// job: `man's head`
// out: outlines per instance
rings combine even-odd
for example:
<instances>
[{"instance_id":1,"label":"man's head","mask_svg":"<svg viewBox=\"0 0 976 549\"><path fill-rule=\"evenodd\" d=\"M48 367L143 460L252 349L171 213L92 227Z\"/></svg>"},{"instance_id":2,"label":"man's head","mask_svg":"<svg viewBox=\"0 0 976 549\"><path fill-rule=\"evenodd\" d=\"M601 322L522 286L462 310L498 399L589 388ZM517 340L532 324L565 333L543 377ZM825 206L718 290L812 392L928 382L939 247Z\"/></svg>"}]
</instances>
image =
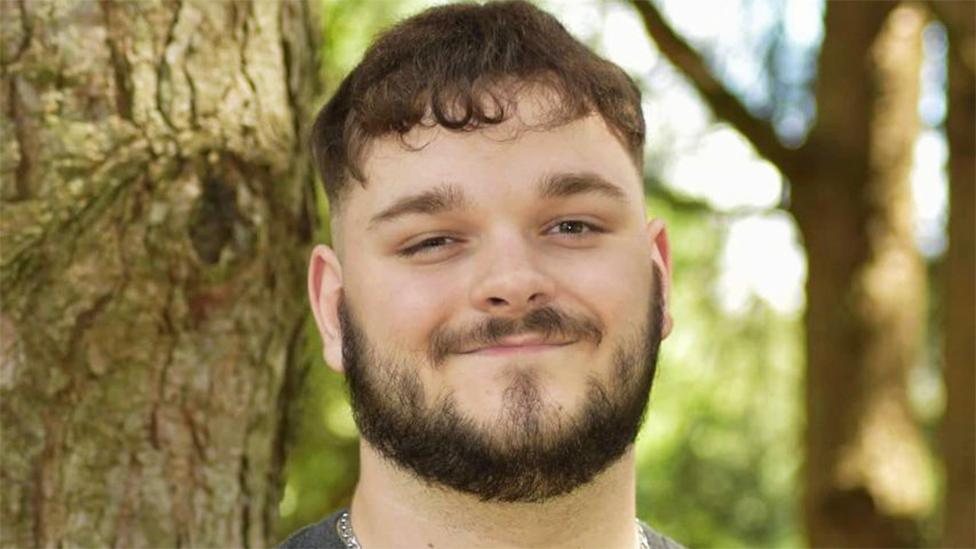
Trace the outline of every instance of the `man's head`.
<instances>
[{"instance_id":1,"label":"man's head","mask_svg":"<svg viewBox=\"0 0 976 549\"><path fill-rule=\"evenodd\" d=\"M652 382L658 342L671 329L666 304L670 267L666 235L660 221L647 222L640 173L644 128L638 91L626 74L577 43L552 17L523 2L439 7L407 20L381 36L318 116L312 142L331 203L335 251L320 245L313 253L308 286L329 365L347 373L357 422L366 441L383 456L424 479L489 500L537 501L565 493L588 481L620 457L635 437Z\"/></svg>"},{"instance_id":2,"label":"man's head","mask_svg":"<svg viewBox=\"0 0 976 549\"><path fill-rule=\"evenodd\" d=\"M557 126L592 113L598 114L638 166L642 164L645 126L641 111L639 88L619 67L599 57L567 33L556 19L526 2L495 2L486 5L458 4L430 9L399 24L378 38L355 69L345 79L318 116L312 132L312 148L334 213L341 208L342 200L353 184L367 182L363 169L369 143L379 137L404 136L416 127L438 127L468 133L504 122L515 114L513 108L524 90L542 91L551 101L536 122L541 129Z\"/></svg>"}]
</instances>

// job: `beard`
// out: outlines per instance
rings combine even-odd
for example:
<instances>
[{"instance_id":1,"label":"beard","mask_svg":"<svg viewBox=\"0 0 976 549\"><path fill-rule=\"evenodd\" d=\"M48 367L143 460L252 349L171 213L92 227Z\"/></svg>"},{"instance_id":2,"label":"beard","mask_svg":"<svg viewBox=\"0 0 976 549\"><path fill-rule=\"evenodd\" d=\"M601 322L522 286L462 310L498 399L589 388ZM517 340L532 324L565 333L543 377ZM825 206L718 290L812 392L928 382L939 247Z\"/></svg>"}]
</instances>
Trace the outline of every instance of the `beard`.
<instances>
[{"instance_id":1,"label":"beard","mask_svg":"<svg viewBox=\"0 0 976 549\"><path fill-rule=\"evenodd\" d=\"M383 355L358 324L342 297L337 308L342 329L343 361L355 421L362 436L380 455L426 482L476 496L484 502L542 502L570 492L587 483L619 459L637 438L653 383L663 320L661 274L655 267L653 288L645 322L614 343L606 383L591 375L586 382L584 401L576 415L546 405L533 368L517 369L502 396L503 408L494 424L481 423L459 411L453 392L442 395L428 405L418 368L439 368L447 357L475 344L489 345L504 337L528 332L594 342L598 347L603 341L603 327L593 320L571 316L551 307L536 308L519 320L492 318L466 330L437 330L429 339L427 361Z\"/></svg>"}]
</instances>

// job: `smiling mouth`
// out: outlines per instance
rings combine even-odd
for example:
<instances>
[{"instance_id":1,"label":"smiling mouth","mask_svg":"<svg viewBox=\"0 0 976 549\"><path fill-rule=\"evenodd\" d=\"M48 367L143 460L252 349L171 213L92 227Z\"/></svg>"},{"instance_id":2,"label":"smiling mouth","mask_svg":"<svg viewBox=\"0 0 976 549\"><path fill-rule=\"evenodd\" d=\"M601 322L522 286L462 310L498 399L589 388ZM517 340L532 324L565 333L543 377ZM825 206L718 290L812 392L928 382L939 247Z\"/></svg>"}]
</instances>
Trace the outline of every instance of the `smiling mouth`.
<instances>
[{"instance_id":1,"label":"smiling mouth","mask_svg":"<svg viewBox=\"0 0 976 549\"><path fill-rule=\"evenodd\" d=\"M527 341L516 343L502 343L478 348L461 353L465 355L486 356L505 356L523 354L535 354L567 346L575 342L550 342Z\"/></svg>"}]
</instances>

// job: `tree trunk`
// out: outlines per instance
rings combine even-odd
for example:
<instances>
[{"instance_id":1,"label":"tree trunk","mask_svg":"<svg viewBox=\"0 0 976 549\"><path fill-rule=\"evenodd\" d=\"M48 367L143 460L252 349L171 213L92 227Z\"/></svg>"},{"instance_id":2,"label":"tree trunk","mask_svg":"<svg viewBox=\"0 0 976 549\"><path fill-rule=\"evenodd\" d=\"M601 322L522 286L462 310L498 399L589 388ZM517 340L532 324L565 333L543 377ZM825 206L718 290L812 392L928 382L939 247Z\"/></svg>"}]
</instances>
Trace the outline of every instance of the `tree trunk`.
<instances>
[{"instance_id":1,"label":"tree trunk","mask_svg":"<svg viewBox=\"0 0 976 549\"><path fill-rule=\"evenodd\" d=\"M976 5L969 2L946 3L937 5L949 31L950 51L948 58L948 103L947 132L949 147L950 208L949 217L949 246L946 260L945 343L945 363L946 407L942 432L946 493L944 509L945 520L942 544L946 547L976 547L976 444L974 392L976 385L976 297L973 290L976 274L976 189L976 127L976 71L974 53L976 46Z\"/></svg>"},{"instance_id":2,"label":"tree trunk","mask_svg":"<svg viewBox=\"0 0 976 549\"><path fill-rule=\"evenodd\" d=\"M917 360L923 333L924 269L913 242L909 173L918 125L917 109L923 11L911 4L828 2L817 82L817 120L806 151L809 163L802 177L793 180L793 210L804 237L809 261L805 325L807 354L806 407L807 412L804 511L808 540L813 547L908 547L919 543L915 520L931 506L928 455L913 418L907 395L907 373Z\"/></svg>"},{"instance_id":3,"label":"tree trunk","mask_svg":"<svg viewBox=\"0 0 976 549\"><path fill-rule=\"evenodd\" d=\"M3 429L0 546L238 547L266 545L276 513L288 391L292 391L304 315L304 254L310 239L312 171L302 141L314 89L317 18L308 12L313 2L93 1L18 0L0 2L2 18L2 137L0 310L0 417Z\"/></svg>"}]
</instances>

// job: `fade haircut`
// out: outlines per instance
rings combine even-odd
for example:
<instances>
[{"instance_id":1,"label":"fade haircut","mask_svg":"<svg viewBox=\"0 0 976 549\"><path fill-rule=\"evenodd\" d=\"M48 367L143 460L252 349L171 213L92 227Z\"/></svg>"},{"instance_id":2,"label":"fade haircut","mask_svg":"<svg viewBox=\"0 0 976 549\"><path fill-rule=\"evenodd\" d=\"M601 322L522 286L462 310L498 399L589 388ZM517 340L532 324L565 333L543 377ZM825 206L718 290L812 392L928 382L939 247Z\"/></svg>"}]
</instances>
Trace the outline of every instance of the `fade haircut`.
<instances>
[{"instance_id":1,"label":"fade haircut","mask_svg":"<svg viewBox=\"0 0 976 549\"><path fill-rule=\"evenodd\" d=\"M519 90L538 86L547 92L546 127L555 127L597 112L631 156L639 170L642 165L645 130L639 89L622 69L597 55L569 34L554 17L522 0L487 3L486 5L458 4L432 8L405 20L380 35L317 116L311 134L312 151L333 211L339 206L353 179L365 186L364 150L372 139L393 135L402 139L412 128L440 126L450 131L467 132L502 123L512 116Z\"/></svg>"}]
</instances>

